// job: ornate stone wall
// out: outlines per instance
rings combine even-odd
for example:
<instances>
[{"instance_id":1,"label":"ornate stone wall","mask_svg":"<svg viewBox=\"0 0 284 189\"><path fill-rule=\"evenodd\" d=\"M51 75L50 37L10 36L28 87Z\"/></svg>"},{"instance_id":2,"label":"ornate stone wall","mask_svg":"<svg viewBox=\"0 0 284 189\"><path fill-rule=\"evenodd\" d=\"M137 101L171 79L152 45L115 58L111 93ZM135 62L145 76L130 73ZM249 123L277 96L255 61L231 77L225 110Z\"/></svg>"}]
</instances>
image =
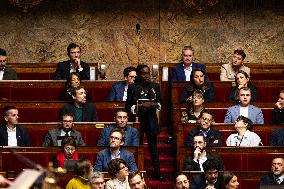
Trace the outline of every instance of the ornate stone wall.
<instances>
[{"instance_id":1,"label":"ornate stone wall","mask_svg":"<svg viewBox=\"0 0 284 189\"><path fill-rule=\"evenodd\" d=\"M9 54L10 62L56 62L67 59L66 48L70 42L75 42L81 45L83 52L82 59L88 62L106 63L108 69L107 74L109 79L121 79L123 68L129 65L135 65L139 62L148 64L166 62L177 62L180 58L180 52L183 45L191 44L196 50L196 59L200 62L229 62L233 49L241 47L246 51L247 55L246 61L254 63L266 63L277 64L284 63L284 2L277 0L222 0L216 5L206 10L202 14L198 14L195 10L185 7L181 0L104 0L45 0L28 12L24 13L9 4L8 0L2 0L0 4L0 47L6 49ZM139 36L135 26L138 22L141 28Z\"/></svg>"}]
</instances>

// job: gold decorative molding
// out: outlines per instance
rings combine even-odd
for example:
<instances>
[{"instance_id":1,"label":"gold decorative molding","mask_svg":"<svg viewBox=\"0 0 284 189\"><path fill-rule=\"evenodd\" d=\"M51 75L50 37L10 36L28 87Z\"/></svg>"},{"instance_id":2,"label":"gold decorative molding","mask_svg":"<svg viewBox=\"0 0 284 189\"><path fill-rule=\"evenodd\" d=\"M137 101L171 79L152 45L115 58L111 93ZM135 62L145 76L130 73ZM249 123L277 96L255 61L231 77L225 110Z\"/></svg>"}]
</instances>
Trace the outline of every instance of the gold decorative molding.
<instances>
[{"instance_id":1,"label":"gold decorative molding","mask_svg":"<svg viewBox=\"0 0 284 189\"><path fill-rule=\"evenodd\" d=\"M44 0L9 0L12 5L17 7L21 9L23 12L27 12L32 8L42 2Z\"/></svg>"},{"instance_id":2,"label":"gold decorative molding","mask_svg":"<svg viewBox=\"0 0 284 189\"><path fill-rule=\"evenodd\" d=\"M199 14L203 13L203 11L207 9L209 7L213 6L219 2L219 0L183 0L186 6L198 11Z\"/></svg>"}]
</instances>

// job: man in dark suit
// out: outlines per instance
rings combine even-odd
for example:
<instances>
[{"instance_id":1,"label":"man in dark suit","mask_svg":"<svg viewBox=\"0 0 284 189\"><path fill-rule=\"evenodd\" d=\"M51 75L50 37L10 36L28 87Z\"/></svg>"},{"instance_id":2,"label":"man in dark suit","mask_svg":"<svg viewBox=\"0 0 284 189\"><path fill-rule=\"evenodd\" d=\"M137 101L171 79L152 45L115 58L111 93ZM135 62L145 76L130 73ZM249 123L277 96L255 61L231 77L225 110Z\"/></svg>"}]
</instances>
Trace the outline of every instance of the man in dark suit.
<instances>
[{"instance_id":1,"label":"man in dark suit","mask_svg":"<svg viewBox=\"0 0 284 189\"><path fill-rule=\"evenodd\" d=\"M155 83L150 80L150 68L146 65L141 64L136 67L137 76L134 84L129 85L127 97L126 106L127 111L132 113L136 115L138 110L138 116L140 123L140 145L143 145L143 141L144 133L146 134L148 145L149 150L152 164L154 168L154 172L152 178L156 180L165 180L165 178L162 178L160 174L160 165L159 158L157 150L157 138L159 131L158 120L157 116L156 111L161 109L161 105L160 88L159 84ZM137 108L137 102L140 102L138 106Z\"/></svg>"},{"instance_id":2,"label":"man in dark suit","mask_svg":"<svg viewBox=\"0 0 284 189\"><path fill-rule=\"evenodd\" d=\"M97 143L97 146L109 146L109 137L112 130L116 128L120 128L120 129L124 130L125 134L125 139L123 147L124 146L139 146L138 134L138 130L128 125L127 126L128 120L128 115L126 109L118 109L116 113L115 122L116 120L116 125L111 125L103 129L101 134Z\"/></svg>"},{"instance_id":3,"label":"man in dark suit","mask_svg":"<svg viewBox=\"0 0 284 189\"><path fill-rule=\"evenodd\" d=\"M60 128L53 129L47 132L49 133L45 136L45 138L43 144L43 146L61 146L61 144L62 140L66 137L71 136L75 139L76 143L76 146L85 146L85 144L82 138L82 136L80 132L73 129L74 124L73 119L74 121L74 115L69 113L66 113L62 115L61 126Z\"/></svg>"},{"instance_id":4,"label":"man in dark suit","mask_svg":"<svg viewBox=\"0 0 284 189\"><path fill-rule=\"evenodd\" d=\"M209 81L206 70L206 66L203 64L199 64L194 62L194 51L193 47L189 46L185 46L182 50L182 62L178 64L173 68L172 73L172 81L190 81L190 77L192 70L196 69L200 69L204 70L206 74L205 77Z\"/></svg>"},{"instance_id":5,"label":"man in dark suit","mask_svg":"<svg viewBox=\"0 0 284 189\"><path fill-rule=\"evenodd\" d=\"M260 183L260 185L284 185L284 160L281 156L281 158L274 158L272 161L271 169L271 173L261 178Z\"/></svg>"},{"instance_id":6,"label":"man in dark suit","mask_svg":"<svg viewBox=\"0 0 284 189\"><path fill-rule=\"evenodd\" d=\"M69 57L70 60L61 62L58 63L56 70L54 79L57 80L65 80L70 77L69 76L71 72L75 72L79 74L81 80L90 80L90 68L88 64L80 60L81 53L81 49L78 45L74 43L70 43L67 48L67 53Z\"/></svg>"},{"instance_id":7,"label":"man in dark suit","mask_svg":"<svg viewBox=\"0 0 284 189\"><path fill-rule=\"evenodd\" d=\"M66 113L70 113L74 115L75 115L75 122L93 122L98 121L97 116L96 107L94 103L88 102L87 103L86 96L86 92L83 86L80 86L76 88L71 90L71 94L73 99L73 103L69 103L64 106L61 110L61 116Z\"/></svg>"},{"instance_id":8,"label":"man in dark suit","mask_svg":"<svg viewBox=\"0 0 284 189\"><path fill-rule=\"evenodd\" d=\"M6 122L1 124L0 129L0 146L31 146L31 143L29 135L27 129L23 128L18 125L18 118L19 118L18 114L18 110L16 107L12 106L7 106L5 107L4 108L4 118Z\"/></svg>"},{"instance_id":9,"label":"man in dark suit","mask_svg":"<svg viewBox=\"0 0 284 189\"><path fill-rule=\"evenodd\" d=\"M94 167L94 171L108 171L108 163L113 159L119 158L124 160L125 161L130 172L137 171L137 166L135 162L134 155L130 152L121 148L121 147L124 143L125 138L125 134L124 131L118 128L116 128L112 130L112 131L109 138L109 148L107 148L99 152L97 155Z\"/></svg>"},{"instance_id":10,"label":"man in dark suit","mask_svg":"<svg viewBox=\"0 0 284 189\"><path fill-rule=\"evenodd\" d=\"M190 189L221 189L222 187L222 181L221 177L219 173L220 169L219 170L218 163L213 159L208 159L208 160L204 162L202 166L203 166L204 171L205 172L198 175L193 175L191 181Z\"/></svg>"},{"instance_id":11,"label":"man in dark suit","mask_svg":"<svg viewBox=\"0 0 284 189\"><path fill-rule=\"evenodd\" d=\"M5 50L1 48L0 49L0 80L16 80L18 79L16 71L12 68L6 65L7 59L7 54Z\"/></svg>"},{"instance_id":12,"label":"man in dark suit","mask_svg":"<svg viewBox=\"0 0 284 189\"><path fill-rule=\"evenodd\" d=\"M192 157L188 157L185 162L185 171L206 171L202 169L204 168L203 164L209 159L213 159L217 162L218 170L223 171L224 169L223 161L221 159L217 154L214 154L210 152L206 151L206 142L203 134L198 134L194 136L193 140L194 154L192 159Z\"/></svg>"},{"instance_id":13,"label":"man in dark suit","mask_svg":"<svg viewBox=\"0 0 284 189\"><path fill-rule=\"evenodd\" d=\"M211 111L207 109L205 109L201 111L199 119L199 122L196 127L189 132L187 136L186 145L188 147L192 147L193 145L192 140L193 142L193 137L197 135L197 134L201 134L204 136L207 146L221 146L222 144L222 136L220 131L218 130L216 130L211 127L214 122L214 113Z\"/></svg>"},{"instance_id":14,"label":"man in dark suit","mask_svg":"<svg viewBox=\"0 0 284 189\"><path fill-rule=\"evenodd\" d=\"M120 81L113 84L110 92L108 96L108 101L126 101L127 97L127 93L128 85L134 83L136 75L136 68L131 66L132 67L129 67L125 68L123 72L124 76L124 81Z\"/></svg>"}]
</instances>

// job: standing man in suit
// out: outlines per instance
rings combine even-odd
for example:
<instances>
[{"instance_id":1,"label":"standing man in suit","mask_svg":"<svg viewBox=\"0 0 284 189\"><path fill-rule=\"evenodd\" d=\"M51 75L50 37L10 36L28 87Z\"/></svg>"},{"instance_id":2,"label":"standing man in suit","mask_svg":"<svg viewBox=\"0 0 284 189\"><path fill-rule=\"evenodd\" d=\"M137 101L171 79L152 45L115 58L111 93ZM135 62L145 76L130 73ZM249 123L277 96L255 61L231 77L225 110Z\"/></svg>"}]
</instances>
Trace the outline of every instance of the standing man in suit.
<instances>
[{"instance_id":1,"label":"standing man in suit","mask_svg":"<svg viewBox=\"0 0 284 189\"><path fill-rule=\"evenodd\" d=\"M71 91L71 95L73 99L73 102L71 103L66 104L61 110L61 116L65 114L66 113L70 113L74 115L75 115L75 122L93 122L98 121L97 119L97 115L95 103L87 102L86 96L86 92L83 86L78 86L80 87L74 88Z\"/></svg>"},{"instance_id":2,"label":"standing man in suit","mask_svg":"<svg viewBox=\"0 0 284 189\"><path fill-rule=\"evenodd\" d=\"M81 49L78 45L74 43L70 43L67 48L67 53L69 57L69 60L67 61L59 62L57 65L56 71L55 74L55 80L65 80L68 78L69 78L70 73L75 72L79 74L81 80L90 80L90 68L88 64L80 60L81 54Z\"/></svg>"},{"instance_id":3,"label":"standing man in suit","mask_svg":"<svg viewBox=\"0 0 284 189\"><path fill-rule=\"evenodd\" d=\"M18 79L16 71L12 68L6 65L7 59L7 54L5 50L1 48L0 49L0 80L16 80Z\"/></svg>"},{"instance_id":4,"label":"standing man in suit","mask_svg":"<svg viewBox=\"0 0 284 189\"><path fill-rule=\"evenodd\" d=\"M205 77L209 81L206 70L206 66L203 64L199 64L194 62L194 51L193 47L189 46L184 46L184 48L182 50L182 58L181 63L178 64L173 68L172 73L172 81L190 81L190 77L192 70L196 69L200 69L204 70L206 74Z\"/></svg>"},{"instance_id":5,"label":"standing man in suit","mask_svg":"<svg viewBox=\"0 0 284 189\"><path fill-rule=\"evenodd\" d=\"M16 107L12 106L8 106L4 107L4 118L6 122L1 124L0 127L0 146L31 146L31 142L27 129L23 128L18 125L17 126L19 117L18 114L18 110Z\"/></svg>"},{"instance_id":6,"label":"standing man in suit","mask_svg":"<svg viewBox=\"0 0 284 189\"><path fill-rule=\"evenodd\" d=\"M284 185L284 159L279 157L280 158L275 158L272 160L271 169L271 173L261 178L260 183L260 185Z\"/></svg>"},{"instance_id":7,"label":"standing man in suit","mask_svg":"<svg viewBox=\"0 0 284 189\"><path fill-rule=\"evenodd\" d=\"M124 131L118 128L114 128L116 129L113 129L109 137L109 148L107 148L99 152L97 155L94 167L94 171L108 171L108 163L113 159L119 158L124 160L125 161L127 165L126 165L131 172L136 171L138 170L135 161L133 153L130 152L121 148L121 146L123 146L125 139L125 135Z\"/></svg>"},{"instance_id":8,"label":"standing man in suit","mask_svg":"<svg viewBox=\"0 0 284 189\"><path fill-rule=\"evenodd\" d=\"M193 159L192 157L188 157L185 162L185 171L204 171L203 168L203 164L209 159L215 159L217 163L218 169L218 170L223 171L224 169L223 161L221 159L217 154L214 154L208 151L206 151L206 148L207 144L205 140L204 135L200 133L200 134L195 135L193 138L193 146L194 150Z\"/></svg>"},{"instance_id":9,"label":"standing man in suit","mask_svg":"<svg viewBox=\"0 0 284 189\"><path fill-rule=\"evenodd\" d=\"M75 130L72 128L74 125L74 115L69 113L66 113L62 115L61 126L60 128L53 129L49 131L48 132L48 133L45 137L43 144L43 146L61 146L61 143L64 138L70 136L74 138L76 142L76 146L85 146L85 144L82 138L82 136L80 132Z\"/></svg>"},{"instance_id":10,"label":"standing man in suit","mask_svg":"<svg viewBox=\"0 0 284 189\"><path fill-rule=\"evenodd\" d=\"M103 129L98 141L97 146L109 146L109 137L112 130L116 128L120 128L120 129L124 130L125 134L125 139L123 147L124 146L139 146L138 131L136 128L134 128L127 124L128 122L128 114L126 110L127 109L118 109L116 113L115 119L116 125L111 125Z\"/></svg>"},{"instance_id":11,"label":"standing man in suit","mask_svg":"<svg viewBox=\"0 0 284 189\"><path fill-rule=\"evenodd\" d=\"M108 101L126 101L127 97L127 93L128 85L134 83L136 75L136 68L131 66L132 67L129 67L125 68L123 72L124 76L124 81L120 81L113 84L110 92L108 96Z\"/></svg>"},{"instance_id":12,"label":"standing man in suit","mask_svg":"<svg viewBox=\"0 0 284 189\"><path fill-rule=\"evenodd\" d=\"M239 104L228 108L227 112L225 116L224 123L235 123L238 117L241 115L250 119L253 123L254 124L264 124L264 120L263 115L261 109L252 105L250 105L251 97L251 93L250 88L246 87L243 87L238 90L238 96Z\"/></svg>"},{"instance_id":13,"label":"standing man in suit","mask_svg":"<svg viewBox=\"0 0 284 189\"><path fill-rule=\"evenodd\" d=\"M206 161L202 164L204 171L205 172L198 175L193 175L191 181L190 189L221 189L222 187L222 178L220 174L219 175L220 168L219 170L218 164L214 159L210 159Z\"/></svg>"},{"instance_id":14,"label":"standing man in suit","mask_svg":"<svg viewBox=\"0 0 284 189\"><path fill-rule=\"evenodd\" d=\"M237 72L241 70L245 72L249 75L250 75L250 68L247 67L243 65L244 61L244 60L246 56L245 52L241 49L238 49L234 51L234 54L232 62L225 64L224 63L221 67L220 80L223 81L235 81L235 76Z\"/></svg>"}]
</instances>

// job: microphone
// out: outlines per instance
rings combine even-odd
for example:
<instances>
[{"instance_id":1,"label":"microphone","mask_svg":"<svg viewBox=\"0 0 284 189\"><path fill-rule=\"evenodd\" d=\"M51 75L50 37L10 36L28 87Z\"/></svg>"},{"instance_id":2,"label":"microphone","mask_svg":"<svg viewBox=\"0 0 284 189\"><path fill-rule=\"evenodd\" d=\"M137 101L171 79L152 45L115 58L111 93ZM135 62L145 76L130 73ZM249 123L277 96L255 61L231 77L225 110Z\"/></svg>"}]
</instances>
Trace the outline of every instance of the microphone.
<instances>
[{"instance_id":1,"label":"microphone","mask_svg":"<svg viewBox=\"0 0 284 189\"><path fill-rule=\"evenodd\" d=\"M140 32L141 27L139 23L137 23L136 26L136 32L139 36Z\"/></svg>"}]
</instances>

